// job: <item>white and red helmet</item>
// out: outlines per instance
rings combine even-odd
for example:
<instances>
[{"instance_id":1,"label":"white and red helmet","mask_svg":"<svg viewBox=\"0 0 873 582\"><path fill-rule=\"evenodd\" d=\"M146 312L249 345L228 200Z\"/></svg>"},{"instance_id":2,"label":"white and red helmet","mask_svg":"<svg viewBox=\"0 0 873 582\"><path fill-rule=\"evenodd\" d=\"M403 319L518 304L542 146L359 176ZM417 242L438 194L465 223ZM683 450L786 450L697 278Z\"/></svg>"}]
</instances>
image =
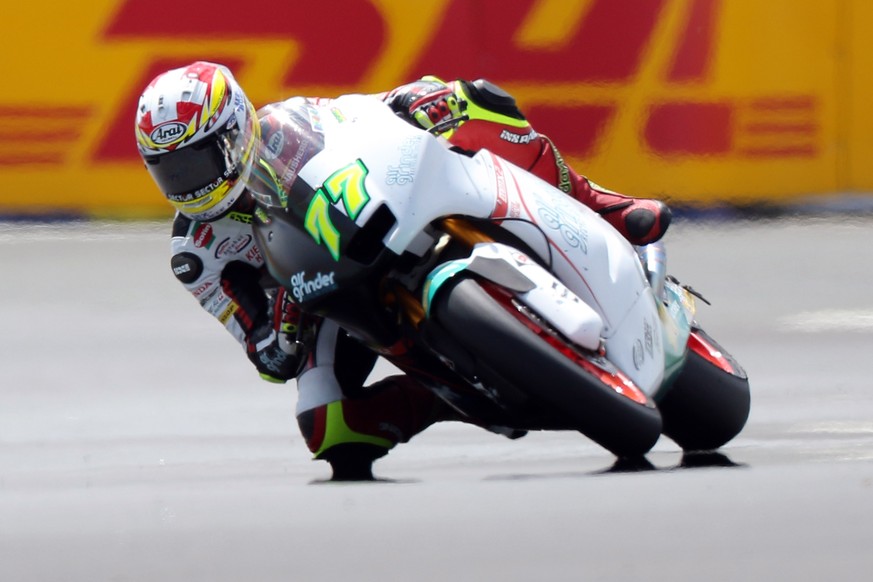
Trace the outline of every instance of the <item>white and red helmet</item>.
<instances>
[{"instance_id":1,"label":"white and red helmet","mask_svg":"<svg viewBox=\"0 0 873 582\"><path fill-rule=\"evenodd\" d=\"M140 98L136 119L136 135L139 151L149 172L169 202L181 213L195 220L206 221L214 220L226 213L242 194L257 148L259 129L254 108L227 67L209 62L196 62L185 67L168 71L158 76L148 85Z\"/></svg>"}]
</instances>

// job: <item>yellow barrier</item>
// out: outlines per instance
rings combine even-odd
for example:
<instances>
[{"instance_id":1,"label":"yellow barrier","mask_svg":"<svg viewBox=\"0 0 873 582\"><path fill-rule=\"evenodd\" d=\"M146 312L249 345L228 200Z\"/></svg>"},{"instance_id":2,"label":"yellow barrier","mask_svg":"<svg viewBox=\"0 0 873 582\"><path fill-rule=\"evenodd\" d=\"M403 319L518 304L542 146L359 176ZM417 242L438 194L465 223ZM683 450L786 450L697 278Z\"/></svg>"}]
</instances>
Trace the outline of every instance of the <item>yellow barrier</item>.
<instances>
[{"instance_id":1,"label":"yellow barrier","mask_svg":"<svg viewBox=\"0 0 873 582\"><path fill-rule=\"evenodd\" d=\"M17 57L0 61L4 90L0 98L0 212L70 211L101 215L167 215L170 211L144 171L135 151L132 127L137 94L156 72L199 58L229 63L256 105L297 94L331 96L352 91L381 91L428 73L444 77L489 78L514 94L536 127L553 138L576 168L607 187L641 196L663 196L679 202L786 200L800 194L873 189L871 98L873 3L863 0L557 0L433 0L412 5L406 0L322 0L315 2L252 0L243 4L226 0L96 0L52 6L23 3L4 14L7 46L15 46Z\"/></svg>"}]
</instances>

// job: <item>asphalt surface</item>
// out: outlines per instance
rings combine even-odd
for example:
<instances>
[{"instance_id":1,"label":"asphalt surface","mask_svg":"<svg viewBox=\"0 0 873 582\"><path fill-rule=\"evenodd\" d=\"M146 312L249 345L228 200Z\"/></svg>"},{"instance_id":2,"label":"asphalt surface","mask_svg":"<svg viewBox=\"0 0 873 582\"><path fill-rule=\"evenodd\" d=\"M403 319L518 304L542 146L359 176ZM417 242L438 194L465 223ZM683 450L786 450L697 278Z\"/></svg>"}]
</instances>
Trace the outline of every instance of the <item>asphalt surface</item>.
<instances>
[{"instance_id":1,"label":"asphalt surface","mask_svg":"<svg viewBox=\"0 0 873 582\"><path fill-rule=\"evenodd\" d=\"M295 386L262 383L235 343L177 284L169 271L168 223L0 223L0 581L30 581L547 580L868 580L873 563L873 261L870 250L873 217L867 212L770 220L690 220L677 222L668 235L669 271L704 294L714 305L700 307L699 320L746 368L752 380L753 408L746 430L716 455L684 457L673 443L662 437L644 466L622 467L606 452L574 433L537 433L514 442L458 423L438 425L376 463L377 483L330 483L328 466L311 460L294 423Z\"/></svg>"}]
</instances>

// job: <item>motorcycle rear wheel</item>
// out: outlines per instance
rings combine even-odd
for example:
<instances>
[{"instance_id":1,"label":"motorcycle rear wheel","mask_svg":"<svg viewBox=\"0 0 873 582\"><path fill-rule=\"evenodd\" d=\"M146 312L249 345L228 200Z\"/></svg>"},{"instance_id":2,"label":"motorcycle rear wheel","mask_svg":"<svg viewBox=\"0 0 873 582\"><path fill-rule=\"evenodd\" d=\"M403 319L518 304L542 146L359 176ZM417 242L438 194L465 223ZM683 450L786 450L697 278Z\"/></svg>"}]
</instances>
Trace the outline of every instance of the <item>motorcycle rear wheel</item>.
<instances>
[{"instance_id":1,"label":"motorcycle rear wheel","mask_svg":"<svg viewBox=\"0 0 873 582\"><path fill-rule=\"evenodd\" d=\"M746 373L734 358L700 328L694 328L686 361L680 374L658 403L663 419L663 432L686 451L705 451L718 449L736 436L744 428L749 415L751 402L749 381Z\"/></svg>"},{"instance_id":2,"label":"motorcycle rear wheel","mask_svg":"<svg viewBox=\"0 0 873 582\"><path fill-rule=\"evenodd\" d=\"M606 384L577 361L578 355L560 351L534 330L529 322L522 322L518 314L510 312L514 308L497 300L473 278L460 274L437 294L431 309L431 316L477 363L477 374L486 384L501 385L509 383L535 400L568 419L569 425L619 457L638 457L649 451L658 440L662 427L660 413L651 401L641 403L620 393L612 386Z\"/></svg>"}]
</instances>

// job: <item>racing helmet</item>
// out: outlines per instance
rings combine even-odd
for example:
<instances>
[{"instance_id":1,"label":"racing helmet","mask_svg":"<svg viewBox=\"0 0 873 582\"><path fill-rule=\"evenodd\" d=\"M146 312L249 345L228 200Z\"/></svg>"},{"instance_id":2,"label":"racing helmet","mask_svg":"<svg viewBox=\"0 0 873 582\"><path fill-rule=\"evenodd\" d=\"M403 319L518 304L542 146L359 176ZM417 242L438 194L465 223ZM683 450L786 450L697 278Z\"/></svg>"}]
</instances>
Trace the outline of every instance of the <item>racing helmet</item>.
<instances>
[{"instance_id":1,"label":"racing helmet","mask_svg":"<svg viewBox=\"0 0 873 582\"><path fill-rule=\"evenodd\" d=\"M227 67L214 63L200 61L163 73L151 81L140 98L136 118L136 137L139 151L150 174L164 195L175 209L189 218L200 221L212 221L224 215L242 195L257 149L260 128L254 108Z\"/></svg>"}]
</instances>

